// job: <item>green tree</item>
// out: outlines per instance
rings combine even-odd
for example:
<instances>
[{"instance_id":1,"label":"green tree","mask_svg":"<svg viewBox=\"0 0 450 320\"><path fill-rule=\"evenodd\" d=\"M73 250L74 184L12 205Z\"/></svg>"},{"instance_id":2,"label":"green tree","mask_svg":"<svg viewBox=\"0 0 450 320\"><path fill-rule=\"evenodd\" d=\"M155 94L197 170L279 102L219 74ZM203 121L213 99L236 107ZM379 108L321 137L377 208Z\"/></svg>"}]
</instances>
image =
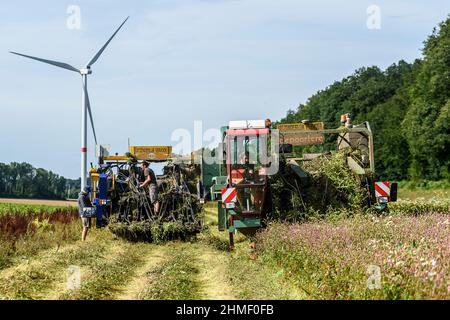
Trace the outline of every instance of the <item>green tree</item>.
<instances>
[{"instance_id":1,"label":"green tree","mask_svg":"<svg viewBox=\"0 0 450 320\"><path fill-rule=\"evenodd\" d=\"M425 43L423 51L424 57L421 70L418 75L416 83L411 92L413 102L402 124L403 131L407 138L411 150L412 164L410 170L411 176L416 179L425 178L438 179L443 177L450 179L449 169L450 163L450 123L449 119L450 89L450 17L436 28Z\"/></svg>"},{"instance_id":2,"label":"green tree","mask_svg":"<svg viewBox=\"0 0 450 320\"><path fill-rule=\"evenodd\" d=\"M450 17L439 25L425 42L423 50L424 59L408 63L402 60L390 66L384 71L375 66L358 69L351 75L330 85L311 96L304 104L300 104L296 110L288 110L286 117L279 122L298 122L303 119L323 121L327 128L338 127L340 114L351 113L356 123L369 121L374 133L375 159L377 174L384 179L435 179L450 178L450 110Z\"/></svg>"},{"instance_id":3,"label":"green tree","mask_svg":"<svg viewBox=\"0 0 450 320\"><path fill-rule=\"evenodd\" d=\"M0 197L29 198L54 199L63 199L67 197L76 198L79 191L80 179L74 180L67 179L47 170L40 168L36 169L31 165L27 163L21 163L13 162L9 164L0 163Z\"/></svg>"}]
</instances>

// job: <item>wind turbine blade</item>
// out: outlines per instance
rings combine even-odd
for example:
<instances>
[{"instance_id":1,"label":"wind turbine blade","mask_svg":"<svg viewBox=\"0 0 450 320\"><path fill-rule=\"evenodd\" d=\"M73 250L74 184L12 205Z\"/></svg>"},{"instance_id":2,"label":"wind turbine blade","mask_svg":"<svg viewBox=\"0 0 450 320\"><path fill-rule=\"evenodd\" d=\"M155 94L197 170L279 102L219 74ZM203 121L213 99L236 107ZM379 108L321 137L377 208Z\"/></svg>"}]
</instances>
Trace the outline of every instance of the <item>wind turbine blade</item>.
<instances>
[{"instance_id":1,"label":"wind turbine blade","mask_svg":"<svg viewBox=\"0 0 450 320\"><path fill-rule=\"evenodd\" d=\"M90 102L87 89L85 84L83 84L84 91L85 95L87 109L88 111L91 124L91 125L93 132L95 144L97 145L97 140L96 135L93 118L91 109L90 104Z\"/></svg>"},{"instance_id":2,"label":"wind turbine blade","mask_svg":"<svg viewBox=\"0 0 450 320\"><path fill-rule=\"evenodd\" d=\"M10 53L28 58L39 61L45 63L49 64L62 68L79 73L80 71L74 67L68 64L60 62L49 60L39 58L10 51Z\"/></svg>"},{"instance_id":3,"label":"wind turbine blade","mask_svg":"<svg viewBox=\"0 0 450 320\"><path fill-rule=\"evenodd\" d=\"M109 44L111 41L119 31L129 18L128 16L119 27L109 39L104 45L97 53L88 63L87 66L89 67L93 65L98 59Z\"/></svg>"}]
</instances>

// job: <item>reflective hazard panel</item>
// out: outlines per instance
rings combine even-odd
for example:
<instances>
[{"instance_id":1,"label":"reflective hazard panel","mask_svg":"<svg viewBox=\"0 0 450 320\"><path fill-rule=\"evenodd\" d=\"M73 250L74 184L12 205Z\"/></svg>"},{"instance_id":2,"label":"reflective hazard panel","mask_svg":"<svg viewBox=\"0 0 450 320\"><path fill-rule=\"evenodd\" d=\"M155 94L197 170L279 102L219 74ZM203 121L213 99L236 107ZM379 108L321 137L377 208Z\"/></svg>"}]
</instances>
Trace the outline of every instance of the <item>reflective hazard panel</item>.
<instances>
[{"instance_id":1,"label":"reflective hazard panel","mask_svg":"<svg viewBox=\"0 0 450 320\"><path fill-rule=\"evenodd\" d=\"M375 182L375 193L376 197L390 197L390 183L388 182Z\"/></svg>"},{"instance_id":2,"label":"reflective hazard panel","mask_svg":"<svg viewBox=\"0 0 450 320\"><path fill-rule=\"evenodd\" d=\"M225 188L221 190L222 194L222 201L223 203L227 203L236 202L237 200L237 190L234 188Z\"/></svg>"}]
</instances>

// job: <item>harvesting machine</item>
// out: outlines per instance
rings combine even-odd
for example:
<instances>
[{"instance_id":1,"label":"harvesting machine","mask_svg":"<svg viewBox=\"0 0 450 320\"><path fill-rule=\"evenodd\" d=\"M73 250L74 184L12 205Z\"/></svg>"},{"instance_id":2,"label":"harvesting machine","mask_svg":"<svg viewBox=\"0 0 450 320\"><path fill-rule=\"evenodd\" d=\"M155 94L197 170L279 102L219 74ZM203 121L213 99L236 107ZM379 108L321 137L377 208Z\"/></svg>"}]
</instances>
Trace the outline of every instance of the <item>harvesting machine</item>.
<instances>
[{"instance_id":1,"label":"harvesting machine","mask_svg":"<svg viewBox=\"0 0 450 320\"><path fill-rule=\"evenodd\" d=\"M193 195L193 187L190 182L196 174L195 167L172 156L172 146L130 146L129 151L123 155L109 155L107 149L102 146L97 146L97 153L99 165L95 167L91 166L89 180L92 192L92 200L97 210L96 224L98 228L116 222L124 226L136 223L145 223L161 226L166 223L189 225L196 230L200 221L196 218L200 208L197 197ZM140 161L164 164L163 175L157 175L160 206L159 212L155 212L150 202L147 192L138 186L143 173L139 165ZM149 236L144 235L141 240L149 240Z\"/></svg>"},{"instance_id":2,"label":"harvesting machine","mask_svg":"<svg viewBox=\"0 0 450 320\"><path fill-rule=\"evenodd\" d=\"M317 180L312 179L313 173L308 163L340 152L345 158L345 167L358 178L365 196L365 204L384 211L387 202L396 200L396 185L383 181L375 181L373 136L369 123L365 122L359 125L352 125L349 113L341 116L341 127L327 130L322 122L312 122L305 120L300 123L280 124L274 129L269 120L231 121L228 126L222 128L222 142L215 151L219 156L218 171L226 174L212 178L210 188L213 201L213 191L220 189L221 196L218 202L218 227L220 231L228 231L231 249L234 245L234 234L238 231L249 236L263 226L267 215L276 216L280 210L292 210L299 211L306 210L313 198L319 198L325 208L327 186L317 186ZM280 181L283 188L278 188L279 194L274 198L275 189ZM203 164L203 171L208 171L208 165Z\"/></svg>"}]
</instances>

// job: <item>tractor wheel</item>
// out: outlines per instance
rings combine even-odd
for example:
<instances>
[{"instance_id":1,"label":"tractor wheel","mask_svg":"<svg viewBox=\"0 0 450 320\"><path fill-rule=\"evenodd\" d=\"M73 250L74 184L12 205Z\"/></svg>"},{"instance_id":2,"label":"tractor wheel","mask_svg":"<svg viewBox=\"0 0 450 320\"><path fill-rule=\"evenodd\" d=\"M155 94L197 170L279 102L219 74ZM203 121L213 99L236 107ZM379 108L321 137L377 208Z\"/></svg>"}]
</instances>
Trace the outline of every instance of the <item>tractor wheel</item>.
<instances>
[{"instance_id":1,"label":"tractor wheel","mask_svg":"<svg viewBox=\"0 0 450 320\"><path fill-rule=\"evenodd\" d=\"M232 251L234 250L234 234L233 232L229 232L229 250Z\"/></svg>"}]
</instances>

